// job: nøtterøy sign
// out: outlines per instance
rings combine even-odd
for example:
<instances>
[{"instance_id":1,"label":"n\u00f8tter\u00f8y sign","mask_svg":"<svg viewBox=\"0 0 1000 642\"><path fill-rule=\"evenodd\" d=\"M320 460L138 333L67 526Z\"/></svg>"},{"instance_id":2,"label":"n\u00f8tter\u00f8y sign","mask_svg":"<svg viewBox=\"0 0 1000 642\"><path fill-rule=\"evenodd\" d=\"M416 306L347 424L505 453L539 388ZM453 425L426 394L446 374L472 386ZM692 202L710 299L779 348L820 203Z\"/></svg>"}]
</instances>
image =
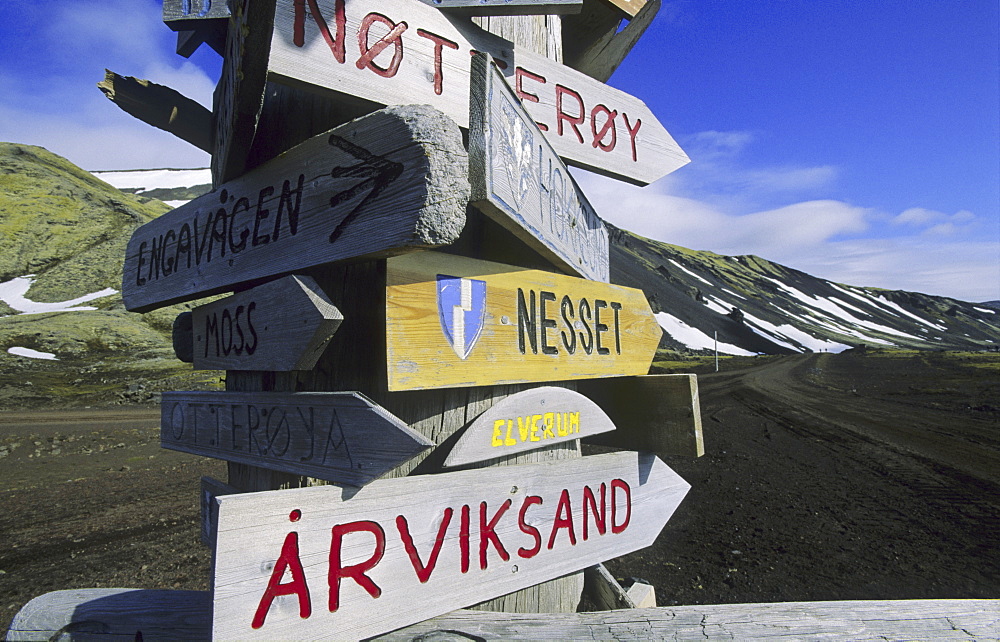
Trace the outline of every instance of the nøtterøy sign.
<instances>
[{"instance_id":1,"label":"n\u00f8tter\u00f8y sign","mask_svg":"<svg viewBox=\"0 0 1000 642\"><path fill-rule=\"evenodd\" d=\"M381 480L356 491L327 486L217 497L219 505L214 570L213 639L358 639L372 636L570 573L652 544L691 486L654 456L624 452L570 460Z\"/></svg>"},{"instance_id":2,"label":"n\u00f8tter\u00f8y sign","mask_svg":"<svg viewBox=\"0 0 1000 642\"><path fill-rule=\"evenodd\" d=\"M688 157L641 100L540 55L527 51L460 19L450 19L441 12L416 0L277 0L268 62L255 60L256 50L247 50L241 67L253 76L255 68L266 63L267 78L315 90L333 90L383 104L413 103L429 104L445 112L463 127L469 125L468 103L471 53L478 50L491 54L498 62L515 92L554 148L568 163L641 185L649 183L688 163Z\"/></svg>"},{"instance_id":3,"label":"n\u00f8tter\u00f8y sign","mask_svg":"<svg viewBox=\"0 0 1000 642\"><path fill-rule=\"evenodd\" d=\"M662 332L641 290L434 252L420 252L387 261L386 314L388 390L398 390L551 381L647 373Z\"/></svg>"}]
</instances>

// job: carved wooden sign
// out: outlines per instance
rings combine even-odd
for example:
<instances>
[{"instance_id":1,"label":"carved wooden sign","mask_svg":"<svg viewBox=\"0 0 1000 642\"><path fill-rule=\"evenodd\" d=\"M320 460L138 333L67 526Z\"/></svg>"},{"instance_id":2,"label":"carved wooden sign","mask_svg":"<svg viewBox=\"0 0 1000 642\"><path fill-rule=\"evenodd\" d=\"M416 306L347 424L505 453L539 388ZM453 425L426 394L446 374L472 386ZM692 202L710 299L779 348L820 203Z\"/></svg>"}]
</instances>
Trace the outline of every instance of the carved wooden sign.
<instances>
[{"instance_id":1,"label":"carved wooden sign","mask_svg":"<svg viewBox=\"0 0 1000 642\"><path fill-rule=\"evenodd\" d=\"M455 444L444 463L444 467L453 467L510 455L615 430L615 426L601 408L582 394L563 388L546 386L520 392L503 399L472 421Z\"/></svg>"},{"instance_id":2,"label":"carved wooden sign","mask_svg":"<svg viewBox=\"0 0 1000 642\"><path fill-rule=\"evenodd\" d=\"M433 445L431 441L358 392L306 392L298 393L264 392L243 393L226 391L222 392L164 392L161 405L161 447L356 486L366 484Z\"/></svg>"},{"instance_id":3,"label":"carved wooden sign","mask_svg":"<svg viewBox=\"0 0 1000 642\"><path fill-rule=\"evenodd\" d=\"M420 0L425 4L458 15L479 16L502 15L542 15L579 13L583 6L583 0Z\"/></svg>"},{"instance_id":4,"label":"carved wooden sign","mask_svg":"<svg viewBox=\"0 0 1000 642\"><path fill-rule=\"evenodd\" d=\"M470 106L469 150L471 201L481 210L557 265L585 278L605 282L609 281L609 245L607 228L569 173L568 169L524 109L487 54L477 53L472 59Z\"/></svg>"},{"instance_id":5,"label":"carved wooden sign","mask_svg":"<svg viewBox=\"0 0 1000 642\"><path fill-rule=\"evenodd\" d=\"M454 19L416 0L277 0L267 70L269 80L285 82L310 90L342 92L381 104L414 103L436 106L464 127L469 123L468 105L471 51L487 52L497 60L513 90L555 149L568 163L642 185L654 181L690 160L642 101L550 59L519 48L460 19ZM256 50L247 50L242 67L260 66Z\"/></svg>"},{"instance_id":6,"label":"carved wooden sign","mask_svg":"<svg viewBox=\"0 0 1000 642\"><path fill-rule=\"evenodd\" d=\"M195 308L192 315L193 333L193 364L196 369L292 371L312 369L344 318L311 277L291 275L226 298Z\"/></svg>"},{"instance_id":7,"label":"carved wooden sign","mask_svg":"<svg viewBox=\"0 0 1000 642\"><path fill-rule=\"evenodd\" d=\"M488 385L646 374L663 333L640 290L545 272L433 252L422 252L387 261L386 316L388 388L397 390Z\"/></svg>"},{"instance_id":8,"label":"carved wooden sign","mask_svg":"<svg viewBox=\"0 0 1000 642\"><path fill-rule=\"evenodd\" d=\"M140 227L128 242L123 273L123 297L127 310L143 311L224 291L238 285L342 259L384 256L453 242L464 227L468 192L466 155L458 127L441 112L425 106L413 105L383 109L314 137L248 173Z\"/></svg>"},{"instance_id":9,"label":"carved wooden sign","mask_svg":"<svg viewBox=\"0 0 1000 642\"><path fill-rule=\"evenodd\" d=\"M357 491L325 486L220 497L214 575L213 639L356 639L365 638L545 581L652 544L691 486L654 456L623 452L563 461L379 480Z\"/></svg>"}]
</instances>

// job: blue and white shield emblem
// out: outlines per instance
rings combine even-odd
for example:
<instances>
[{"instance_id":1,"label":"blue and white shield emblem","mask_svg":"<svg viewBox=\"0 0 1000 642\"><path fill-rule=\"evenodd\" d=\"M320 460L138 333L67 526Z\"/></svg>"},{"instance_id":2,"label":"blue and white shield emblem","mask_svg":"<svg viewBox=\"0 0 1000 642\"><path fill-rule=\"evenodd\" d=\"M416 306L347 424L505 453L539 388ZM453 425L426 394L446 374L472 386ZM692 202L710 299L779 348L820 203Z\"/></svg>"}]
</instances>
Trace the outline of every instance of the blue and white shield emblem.
<instances>
[{"instance_id":1,"label":"blue and white shield emblem","mask_svg":"<svg viewBox=\"0 0 1000 642\"><path fill-rule=\"evenodd\" d=\"M437 275L437 301L440 321L443 333L460 359L466 359L481 336L485 320L486 282L481 280L455 277L444 275Z\"/></svg>"}]
</instances>

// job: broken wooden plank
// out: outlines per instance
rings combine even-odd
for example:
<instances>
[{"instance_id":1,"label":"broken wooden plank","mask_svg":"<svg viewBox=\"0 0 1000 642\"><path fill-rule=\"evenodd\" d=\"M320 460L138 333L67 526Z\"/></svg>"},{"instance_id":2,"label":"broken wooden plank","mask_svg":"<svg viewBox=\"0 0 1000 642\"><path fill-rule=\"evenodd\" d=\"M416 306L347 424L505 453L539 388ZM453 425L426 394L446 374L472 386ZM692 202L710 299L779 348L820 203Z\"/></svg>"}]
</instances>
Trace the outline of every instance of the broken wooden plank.
<instances>
[{"instance_id":1,"label":"broken wooden plank","mask_svg":"<svg viewBox=\"0 0 1000 642\"><path fill-rule=\"evenodd\" d=\"M106 69L105 79L97 84L106 97L124 111L148 124L173 134L203 150L211 153L213 148L212 137L213 128L212 113L203 106L168 87L133 77L124 77Z\"/></svg>"},{"instance_id":2,"label":"broken wooden plank","mask_svg":"<svg viewBox=\"0 0 1000 642\"><path fill-rule=\"evenodd\" d=\"M696 374L664 374L585 381L578 383L578 390L592 400L605 411L617 427L616 431L588 438L588 443L625 449L650 451L660 455L682 455L696 457L705 455Z\"/></svg>"},{"instance_id":3,"label":"broken wooden plank","mask_svg":"<svg viewBox=\"0 0 1000 642\"><path fill-rule=\"evenodd\" d=\"M162 393L161 412L161 446L168 449L252 465L353 486L363 486L435 444L362 394L354 392L259 392L253 393L176 391Z\"/></svg>"},{"instance_id":4,"label":"broken wooden plank","mask_svg":"<svg viewBox=\"0 0 1000 642\"><path fill-rule=\"evenodd\" d=\"M353 493L330 485L220 497L214 572L213 639L302 639L321 636L337 639L356 639L378 634L474 603L539 583L652 544L691 486L655 457L630 453L615 453L571 460L380 480ZM289 570L292 580L281 582Z\"/></svg>"},{"instance_id":5,"label":"broken wooden plank","mask_svg":"<svg viewBox=\"0 0 1000 642\"><path fill-rule=\"evenodd\" d=\"M127 310L144 311L229 290L262 279L340 260L391 255L454 242L464 227L468 199L467 158L458 127L442 113L427 106L413 105L383 109L311 138L269 162L138 228L127 245L121 293Z\"/></svg>"},{"instance_id":6,"label":"broken wooden plank","mask_svg":"<svg viewBox=\"0 0 1000 642\"><path fill-rule=\"evenodd\" d=\"M607 228L548 141L525 110L488 54L476 53L472 58L469 141L469 168L472 204L563 270L592 280L605 282L609 280L609 245Z\"/></svg>"}]
</instances>

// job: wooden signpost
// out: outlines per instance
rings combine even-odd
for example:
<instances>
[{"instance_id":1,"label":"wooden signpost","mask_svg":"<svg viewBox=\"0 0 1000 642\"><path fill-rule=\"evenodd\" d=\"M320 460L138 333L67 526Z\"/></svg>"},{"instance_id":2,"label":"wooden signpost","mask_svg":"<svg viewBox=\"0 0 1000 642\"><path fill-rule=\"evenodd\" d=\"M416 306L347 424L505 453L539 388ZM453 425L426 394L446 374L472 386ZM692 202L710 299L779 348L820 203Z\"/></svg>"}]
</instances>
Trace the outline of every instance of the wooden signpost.
<instances>
[{"instance_id":1,"label":"wooden signpost","mask_svg":"<svg viewBox=\"0 0 1000 642\"><path fill-rule=\"evenodd\" d=\"M544 256L563 268L588 279L605 282L609 280L608 233L604 224L571 176L567 168L521 104L488 54L478 53L472 57L470 104L469 154L471 195L473 204Z\"/></svg>"},{"instance_id":2,"label":"wooden signpost","mask_svg":"<svg viewBox=\"0 0 1000 642\"><path fill-rule=\"evenodd\" d=\"M334 91L382 104L405 103L429 104L445 112L461 126L469 126L468 101L470 77L469 59L471 51L486 51L498 61L514 91L557 152L568 163L643 186L689 162L688 157L642 101L561 64L510 43L415 0L278 0L266 71L269 79L316 91ZM240 67L256 78L259 51L247 48Z\"/></svg>"},{"instance_id":3,"label":"wooden signpost","mask_svg":"<svg viewBox=\"0 0 1000 642\"><path fill-rule=\"evenodd\" d=\"M401 390L565 380L647 373L662 333L641 290L434 252L423 252L387 261L386 316L388 390Z\"/></svg>"},{"instance_id":4,"label":"wooden signpost","mask_svg":"<svg viewBox=\"0 0 1000 642\"><path fill-rule=\"evenodd\" d=\"M357 392L240 393L228 392L167 392L163 394L161 409L161 446L169 449L228 460L354 486L362 486L435 444Z\"/></svg>"},{"instance_id":5,"label":"wooden signpost","mask_svg":"<svg viewBox=\"0 0 1000 642\"><path fill-rule=\"evenodd\" d=\"M163 20L166 25L178 33L176 53L188 58L203 43L207 43L220 54L224 54L227 28L230 11L226 0L163 0Z\"/></svg>"},{"instance_id":6,"label":"wooden signpost","mask_svg":"<svg viewBox=\"0 0 1000 642\"><path fill-rule=\"evenodd\" d=\"M500 401L472 421L452 448L444 463L444 467L452 467L504 457L561 442L566 442L615 430L615 426L601 408L585 396L573 391L557 387L540 387L517 393Z\"/></svg>"},{"instance_id":7,"label":"wooden signpost","mask_svg":"<svg viewBox=\"0 0 1000 642\"><path fill-rule=\"evenodd\" d=\"M309 139L279 157L142 226L133 235L126 250L122 294L127 310L143 311L224 291L237 285L338 260L367 256L384 256L453 242L464 227L468 192L466 156L457 126L439 111L420 105L386 108Z\"/></svg>"},{"instance_id":8,"label":"wooden signpost","mask_svg":"<svg viewBox=\"0 0 1000 642\"><path fill-rule=\"evenodd\" d=\"M266 370L275 371L307 370L312 369L344 318L311 277L291 275L249 290L196 308L192 311L193 361L195 369Z\"/></svg>"},{"instance_id":9,"label":"wooden signpost","mask_svg":"<svg viewBox=\"0 0 1000 642\"><path fill-rule=\"evenodd\" d=\"M579 382L578 389L606 412L618 428L614 433L607 433L588 438L588 443L652 452L660 456L679 455L698 457L704 455L704 448L697 379L695 374L662 374Z\"/></svg>"},{"instance_id":10,"label":"wooden signpost","mask_svg":"<svg viewBox=\"0 0 1000 642\"><path fill-rule=\"evenodd\" d=\"M423 3L441 10L463 16L543 15L579 13L583 6L583 0L419 0Z\"/></svg>"},{"instance_id":11,"label":"wooden signpost","mask_svg":"<svg viewBox=\"0 0 1000 642\"><path fill-rule=\"evenodd\" d=\"M651 544L691 486L655 457L623 452L564 461L377 481L355 492L329 486L220 497L214 565L213 639L304 639L321 636L337 639L361 639L566 574Z\"/></svg>"}]
</instances>

